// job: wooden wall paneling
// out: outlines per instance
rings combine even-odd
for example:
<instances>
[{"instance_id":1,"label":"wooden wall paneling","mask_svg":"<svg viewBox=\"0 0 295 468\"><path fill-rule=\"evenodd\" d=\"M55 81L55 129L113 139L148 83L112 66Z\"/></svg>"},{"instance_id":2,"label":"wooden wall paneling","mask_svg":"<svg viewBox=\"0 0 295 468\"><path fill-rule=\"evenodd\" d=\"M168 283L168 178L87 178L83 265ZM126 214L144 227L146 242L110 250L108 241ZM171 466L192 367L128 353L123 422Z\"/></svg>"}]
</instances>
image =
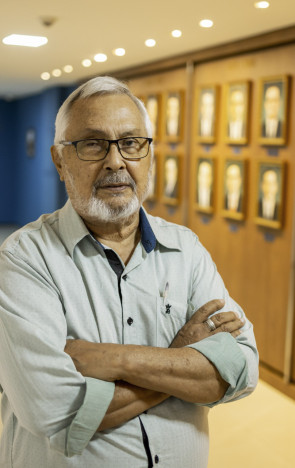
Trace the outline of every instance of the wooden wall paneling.
<instances>
[{"instance_id":1,"label":"wooden wall paneling","mask_svg":"<svg viewBox=\"0 0 295 468\"><path fill-rule=\"evenodd\" d=\"M290 131L288 146L277 149L277 157L273 149L258 145L259 113L258 109L259 99L259 80L263 77L281 74L289 74L295 76L295 68L293 64L295 55L295 45L290 45L228 59L214 61L196 66L194 85L196 90L200 85L212 84L212 76L218 77L217 85L221 88L220 104L221 108L216 144L212 145L200 145L192 135L192 151L200 154L217 155L219 163L226 158L244 158L249 160L248 188L248 204L246 218L244 222L236 222L222 218L221 214L222 174L221 170L222 164L218 165L218 192L217 209L213 216L205 217L191 209L189 215L189 226L194 230L211 253L231 293L245 309L250 319L254 324L261 361L271 368L283 375L285 364L285 344L289 286L292 233L294 177L294 159L295 141ZM255 210L257 160L262 158L277 161L287 161L288 170L285 194L286 199L284 227L280 232L258 227L254 224ZM239 147L225 144L224 135L225 105L225 90L227 83L241 80L249 80L252 84L252 94L250 110L250 127L249 144ZM290 99L294 98L291 92ZM193 123L195 129L195 119Z\"/></svg>"}]
</instances>

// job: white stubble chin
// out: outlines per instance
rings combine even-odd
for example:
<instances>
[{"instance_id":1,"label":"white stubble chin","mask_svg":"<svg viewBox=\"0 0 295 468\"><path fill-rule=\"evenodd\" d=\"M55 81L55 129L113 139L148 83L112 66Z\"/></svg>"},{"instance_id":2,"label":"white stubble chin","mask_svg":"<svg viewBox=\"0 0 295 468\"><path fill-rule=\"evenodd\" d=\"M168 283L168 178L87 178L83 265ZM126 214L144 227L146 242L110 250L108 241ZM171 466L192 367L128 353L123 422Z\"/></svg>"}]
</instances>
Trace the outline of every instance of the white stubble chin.
<instances>
[{"instance_id":1,"label":"white stubble chin","mask_svg":"<svg viewBox=\"0 0 295 468\"><path fill-rule=\"evenodd\" d=\"M110 222L116 222L132 216L135 212L139 211L141 205L148 195L151 182L152 170L152 165L151 163L148 173L147 182L140 200L139 199L137 193L137 188L135 183L132 178L133 186L132 196L129 201L113 207L111 204L97 196L98 189L94 184L91 195L88 199L79 193L73 177L66 165L64 165L65 173L65 184L68 195L74 208L82 218L91 223L101 222L105 223ZM115 197L117 202L118 198L116 195Z\"/></svg>"}]
</instances>

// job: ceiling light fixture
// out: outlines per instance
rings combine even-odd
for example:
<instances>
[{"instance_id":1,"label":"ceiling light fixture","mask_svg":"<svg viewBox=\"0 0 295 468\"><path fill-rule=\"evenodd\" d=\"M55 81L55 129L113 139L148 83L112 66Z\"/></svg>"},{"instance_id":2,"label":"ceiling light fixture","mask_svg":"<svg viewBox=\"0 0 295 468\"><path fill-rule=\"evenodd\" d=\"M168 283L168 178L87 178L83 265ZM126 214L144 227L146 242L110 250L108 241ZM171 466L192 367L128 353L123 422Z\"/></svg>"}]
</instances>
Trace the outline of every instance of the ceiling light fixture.
<instances>
[{"instance_id":1,"label":"ceiling light fixture","mask_svg":"<svg viewBox=\"0 0 295 468\"><path fill-rule=\"evenodd\" d=\"M90 59L85 59L82 61L82 65L85 67L89 67L93 64L92 63Z\"/></svg>"},{"instance_id":2,"label":"ceiling light fixture","mask_svg":"<svg viewBox=\"0 0 295 468\"><path fill-rule=\"evenodd\" d=\"M107 59L107 55L102 53L98 53L100 54L96 54L94 57L94 60L97 62L105 62Z\"/></svg>"},{"instance_id":3,"label":"ceiling light fixture","mask_svg":"<svg viewBox=\"0 0 295 468\"><path fill-rule=\"evenodd\" d=\"M57 77L61 76L62 73L60 69L55 69L52 71L52 75L55 77Z\"/></svg>"},{"instance_id":4,"label":"ceiling light fixture","mask_svg":"<svg viewBox=\"0 0 295 468\"><path fill-rule=\"evenodd\" d=\"M71 73L73 70L73 66L71 65L67 65L63 67L64 72L67 73Z\"/></svg>"},{"instance_id":5,"label":"ceiling light fixture","mask_svg":"<svg viewBox=\"0 0 295 468\"><path fill-rule=\"evenodd\" d=\"M269 7L270 5L268 1L261 1L254 3L255 8L260 9L265 9Z\"/></svg>"},{"instance_id":6,"label":"ceiling light fixture","mask_svg":"<svg viewBox=\"0 0 295 468\"><path fill-rule=\"evenodd\" d=\"M156 45L156 41L153 39L148 39L145 41L145 45L148 47L154 47Z\"/></svg>"},{"instance_id":7,"label":"ceiling light fixture","mask_svg":"<svg viewBox=\"0 0 295 468\"><path fill-rule=\"evenodd\" d=\"M214 24L212 20L208 19L204 19L199 22L199 25L204 28L211 28L213 25Z\"/></svg>"},{"instance_id":8,"label":"ceiling light fixture","mask_svg":"<svg viewBox=\"0 0 295 468\"><path fill-rule=\"evenodd\" d=\"M182 31L175 29L177 30L173 30L171 33L171 34L174 38L178 38L182 36Z\"/></svg>"},{"instance_id":9,"label":"ceiling light fixture","mask_svg":"<svg viewBox=\"0 0 295 468\"><path fill-rule=\"evenodd\" d=\"M39 47L45 45L48 41L47 37L40 36L22 35L16 34L12 34L3 38L2 42L7 45L13 45L31 47Z\"/></svg>"},{"instance_id":10,"label":"ceiling light fixture","mask_svg":"<svg viewBox=\"0 0 295 468\"><path fill-rule=\"evenodd\" d=\"M46 81L50 79L50 73L46 72L44 72L40 74L41 78L41 79Z\"/></svg>"},{"instance_id":11,"label":"ceiling light fixture","mask_svg":"<svg viewBox=\"0 0 295 468\"><path fill-rule=\"evenodd\" d=\"M124 48L118 48L113 51L114 55L119 56L124 56L125 54L126 53Z\"/></svg>"}]
</instances>

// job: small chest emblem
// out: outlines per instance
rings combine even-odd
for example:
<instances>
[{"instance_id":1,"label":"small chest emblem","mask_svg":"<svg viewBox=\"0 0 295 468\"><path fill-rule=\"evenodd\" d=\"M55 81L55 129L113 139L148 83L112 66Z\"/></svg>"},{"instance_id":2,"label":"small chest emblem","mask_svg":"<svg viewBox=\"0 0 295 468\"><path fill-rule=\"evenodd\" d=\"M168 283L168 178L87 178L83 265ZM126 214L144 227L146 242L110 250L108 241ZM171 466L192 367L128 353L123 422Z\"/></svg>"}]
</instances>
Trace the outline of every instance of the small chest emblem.
<instances>
[{"instance_id":1,"label":"small chest emblem","mask_svg":"<svg viewBox=\"0 0 295 468\"><path fill-rule=\"evenodd\" d=\"M167 313L165 314L170 314L171 305L170 304L166 304L165 308L166 308L165 312Z\"/></svg>"}]
</instances>

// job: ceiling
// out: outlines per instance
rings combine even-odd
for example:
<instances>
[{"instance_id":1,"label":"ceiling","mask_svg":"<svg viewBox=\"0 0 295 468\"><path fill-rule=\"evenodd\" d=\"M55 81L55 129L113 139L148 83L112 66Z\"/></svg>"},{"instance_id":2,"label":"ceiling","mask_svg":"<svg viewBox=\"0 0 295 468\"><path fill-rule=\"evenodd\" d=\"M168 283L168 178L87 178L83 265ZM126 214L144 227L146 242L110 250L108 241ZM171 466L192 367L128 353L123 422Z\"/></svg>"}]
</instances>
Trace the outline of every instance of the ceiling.
<instances>
[{"instance_id":1,"label":"ceiling","mask_svg":"<svg viewBox=\"0 0 295 468\"><path fill-rule=\"evenodd\" d=\"M112 72L161 59L282 28L295 24L295 0L269 0L270 8L263 10L254 9L254 0L135 0L84 0L83 2L74 0L2 0L0 6L0 98L11 99L32 94L52 86L71 84L90 76ZM4 45L1 40L11 33L47 36L48 41L47 45L37 48L30 48ZM59 77L44 81L39 77L42 72L50 72L57 67L61 69L68 64L73 65L73 72L69 74L64 73ZM107 54L108 60L103 63L95 63L89 68L83 68L81 60L88 58L93 60L93 56L101 52ZM212 29L199 28L199 20L209 18L215 22ZM126 51L126 55L122 57L114 56L112 50L122 46ZM146 47L144 43L147 38L154 38L158 44L152 48ZM170 32L175 29L183 30L181 38L173 38ZM56 19L49 27L44 24L44 18Z\"/></svg>"}]
</instances>

